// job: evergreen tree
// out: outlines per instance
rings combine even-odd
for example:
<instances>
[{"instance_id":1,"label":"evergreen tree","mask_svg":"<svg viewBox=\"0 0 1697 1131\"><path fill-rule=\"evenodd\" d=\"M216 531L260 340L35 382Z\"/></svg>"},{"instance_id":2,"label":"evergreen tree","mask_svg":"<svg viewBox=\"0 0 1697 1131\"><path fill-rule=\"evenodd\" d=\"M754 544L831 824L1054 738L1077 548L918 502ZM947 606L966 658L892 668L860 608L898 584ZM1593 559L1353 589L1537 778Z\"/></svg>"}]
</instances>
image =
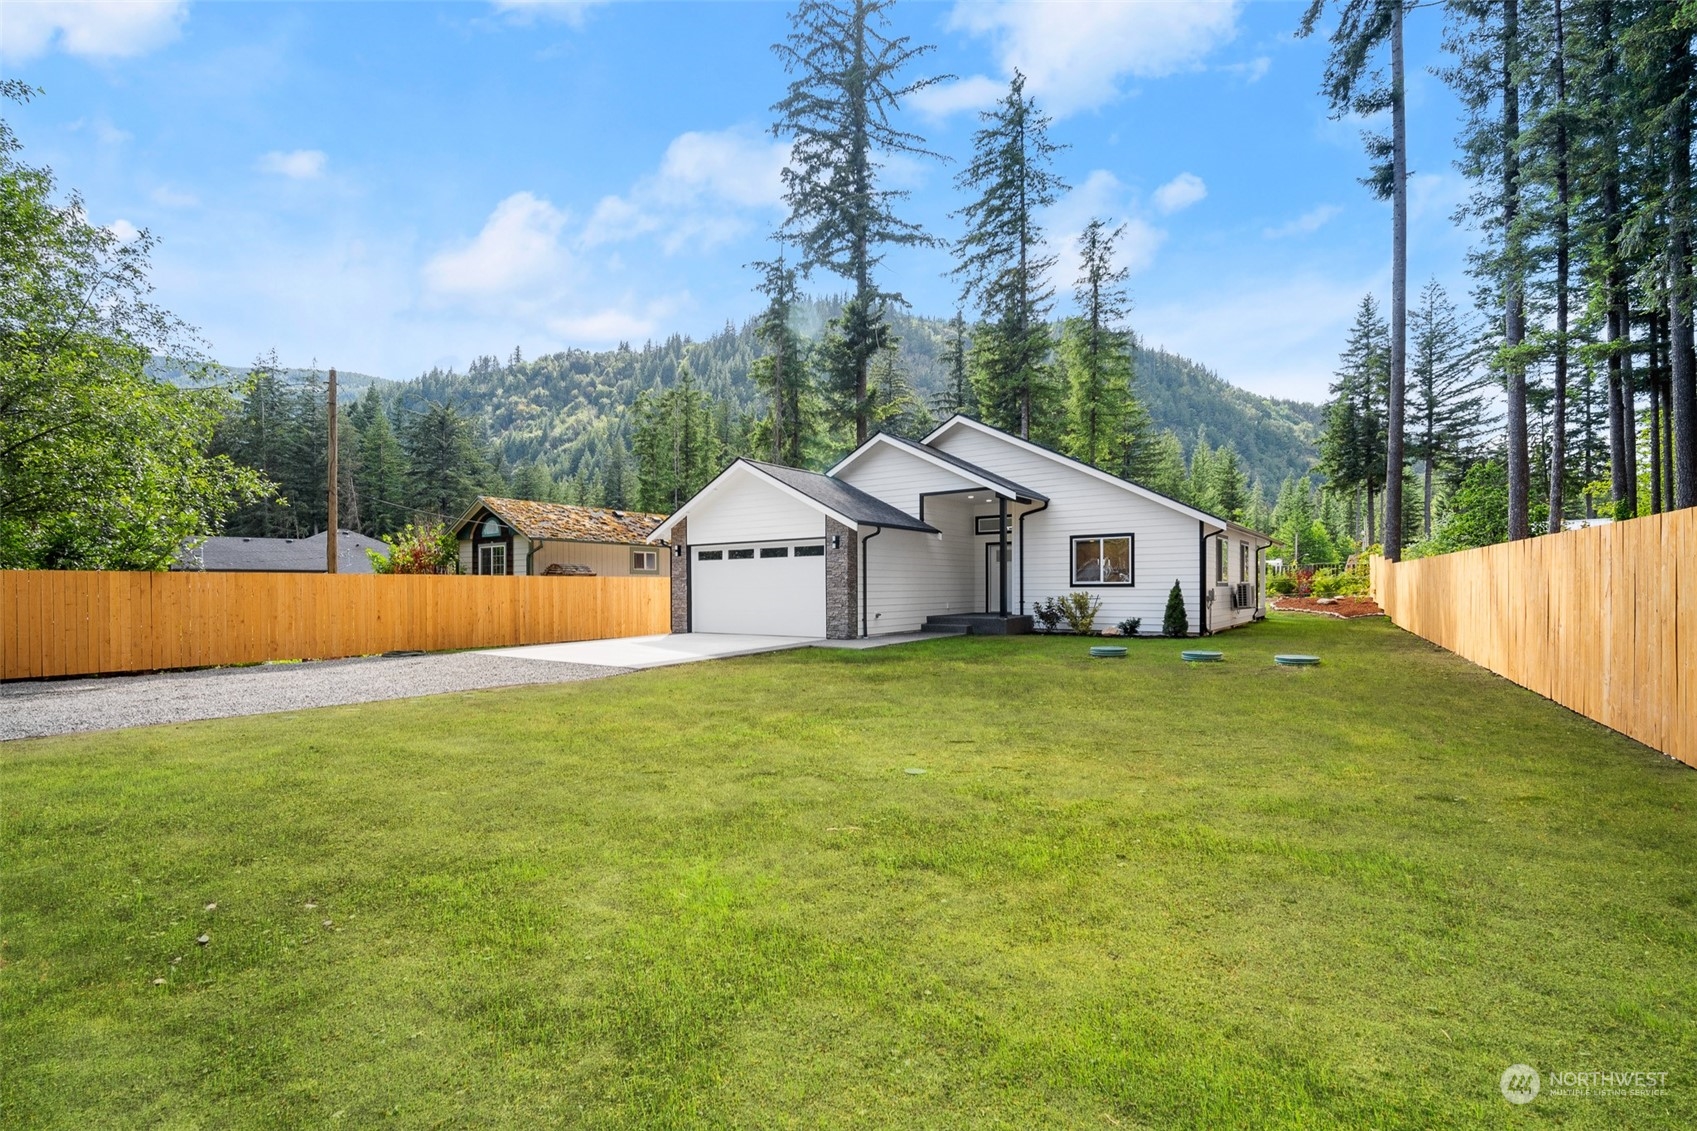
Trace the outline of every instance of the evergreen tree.
<instances>
[{"instance_id":1,"label":"evergreen tree","mask_svg":"<svg viewBox=\"0 0 1697 1131\"><path fill-rule=\"evenodd\" d=\"M884 350L874 362L871 377L870 402L871 418L875 429L915 440L931 431L935 423L923 400L917 395L896 350Z\"/></svg>"},{"instance_id":2,"label":"evergreen tree","mask_svg":"<svg viewBox=\"0 0 1697 1131\"><path fill-rule=\"evenodd\" d=\"M774 106L774 135L791 141L791 160L782 173L789 214L780 231L801 249L803 273L822 267L852 282L855 317L841 322L840 367L831 372L838 405L852 406L856 445L865 441L869 423L866 405L870 362L887 341L886 303L901 301L899 294L881 290L873 277L886 248L937 244L920 226L897 216L894 208L907 193L878 186L879 160L898 155L938 158L919 136L893 124L903 99L939 80L903 78L903 70L933 48L887 34L890 0L801 0L791 18L791 34L774 48L792 79L786 96Z\"/></svg>"},{"instance_id":3,"label":"evergreen tree","mask_svg":"<svg viewBox=\"0 0 1697 1131\"><path fill-rule=\"evenodd\" d=\"M285 477L285 469L296 454L294 407L286 385L282 380L275 350L256 358L242 384L242 397L235 410L222 421L215 432L212 451L259 473L268 483L281 483ZM290 530L286 497L268 493L235 510L225 521L224 533L241 536L280 537Z\"/></svg>"},{"instance_id":4,"label":"evergreen tree","mask_svg":"<svg viewBox=\"0 0 1697 1131\"><path fill-rule=\"evenodd\" d=\"M1421 534L1431 537L1435 474L1439 468L1459 474L1470 452L1480 443L1486 424L1486 403L1483 390L1491 378L1479 364L1476 333L1463 323L1443 288L1433 279L1421 292L1419 304L1411 313L1410 327L1412 362L1409 394L1410 456L1423 464Z\"/></svg>"},{"instance_id":5,"label":"evergreen tree","mask_svg":"<svg viewBox=\"0 0 1697 1131\"><path fill-rule=\"evenodd\" d=\"M1176 579L1169 593L1163 616L1162 634L1167 637L1186 637L1189 631L1188 618L1181 583Z\"/></svg>"},{"instance_id":6,"label":"evergreen tree","mask_svg":"<svg viewBox=\"0 0 1697 1131\"><path fill-rule=\"evenodd\" d=\"M626 449L621 438L614 436L608 448L607 456L602 468L601 496L605 505L617 509L626 509L629 505L629 494Z\"/></svg>"},{"instance_id":7,"label":"evergreen tree","mask_svg":"<svg viewBox=\"0 0 1697 1131\"><path fill-rule=\"evenodd\" d=\"M804 465L805 451L813 426L805 412L811 404L806 363L802 343L793 325L797 295L795 271L786 264L781 250L777 259L753 264L763 274L758 289L767 297L768 305L755 322L755 335L768 351L750 367L749 376L769 400L768 426L770 459L775 463L797 467Z\"/></svg>"},{"instance_id":8,"label":"evergreen tree","mask_svg":"<svg viewBox=\"0 0 1697 1131\"><path fill-rule=\"evenodd\" d=\"M1049 118L1039 113L1024 92L1025 77L1016 69L1006 96L994 109L980 113L984 124L973 136L974 155L957 179L957 186L975 197L954 215L964 220L965 232L955 245L956 266L949 273L962 281L962 300L976 300L984 323L973 349L978 360L975 385L988 422L1029 439L1042 433L1043 416L1054 394L1049 355L1053 347L1046 322L1054 292L1046 276L1056 260L1044 244L1037 213L1053 204L1068 186L1052 170L1053 156L1061 147L1048 140Z\"/></svg>"},{"instance_id":9,"label":"evergreen tree","mask_svg":"<svg viewBox=\"0 0 1697 1131\"><path fill-rule=\"evenodd\" d=\"M698 386L687 363L679 368L677 383L662 392L642 394L633 411L634 424L633 453L637 462L637 505L642 511L671 513L700 490L720 471L721 448L713 402Z\"/></svg>"},{"instance_id":10,"label":"evergreen tree","mask_svg":"<svg viewBox=\"0 0 1697 1131\"><path fill-rule=\"evenodd\" d=\"M950 325L950 335L940 359L944 369L945 381L942 389L934 396L932 405L935 415L942 420L957 414L971 414L977 409L976 400L968 374L969 341L962 312L958 308Z\"/></svg>"},{"instance_id":11,"label":"evergreen tree","mask_svg":"<svg viewBox=\"0 0 1697 1131\"><path fill-rule=\"evenodd\" d=\"M1384 452L1388 469L1380 473L1393 512L1401 511L1404 455L1404 408L1406 351L1408 171L1404 53L1404 17L1409 0L1335 0L1340 19L1330 39L1331 49L1322 89L1336 117L1349 113L1365 117L1388 111L1391 118L1391 136L1368 132L1365 140L1373 165L1365 182L1378 197L1392 202L1391 306L1386 371ZM1311 0L1298 31L1302 37L1313 33L1327 0ZM1385 539L1384 556L1393 561L1401 558L1401 531L1395 528ZM1369 68L1372 55L1383 46L1389 55L1389 79Z\"/></svg>"},{"instance_id":12,"label":"evergreen tree","mask_svg":"<svg viewBox=\"0 0 1697 1131\"><path fill-rule=\"evenodd\" d=\"M1138 451L1133 452L1134 469L1127 475L1132 481L1175 500L1188 501L1188 486L1182 444L1177 434L1169 429L1157 434Z\"/></svg>"},{"instance_id":13,"label":"evergreen tree","mask_svg":"<svg viewBox=\"0 0 1697 1131\"><path fill-rule=\"evenodd\" d=\"M1227 443L1215 453L1209 471L1209 493L1212 504L1212 513L1235 522L1243 523L1251 500L1235 448Z\"/></svg>"},{"instance_id":14,"label":"evergreen tree","mask_svg":"<svg viewBox=\"0 0 1697 1131\"><path fill-rule=\"evenodd\" d=\"M493 469L482 451L471 423L450 405L433 404L407 422L400 437L408 462L409 503L415 518L422 517L453 523L494 480Z\"/></svg>"},{"instance_id":15,"label":"evergreen tree","mask_svg":"<svg viewBox=\"0 0 1697 1131\"><path fill-rule=\"evenodd\" d=\"M1066 321L1060 350L1068 378L1067 428L1062 448L1067 454L1099 468L1120 472L1126 470L1130 452L1144 442L1146 435L1133 435L1133 426L1146 424L1146 417L1135 412L1137 405L1133 392L1132 337L1122 325L1130 306L1123 287L1128 271L1114 266L1114 246L1124 227L1109 231L1100 219L1092 219L1080 239L1081 271L1074 294L1081 314Z\"/></svg>"},{"instance_id":16,"label":"evergreen tree","mask_svg":"<svg viewBox=\"0 0 1697 1131\"><path fill-rule=\"evenodd\" d=\"M1374 498L1384 484L1386 431L1385 400L1389 366L1388 334L1375 300L1369 294L1363 298L1330 389L1334 398L1327 404L1325 424L1320 443L1322 469L1331 483L1342 491L1362 491L1366 499L1362 514L1365 543L1374 542Z\"/></svg>"},{"instance_id":17,"label":"evergreen tree","mask_svg":"<svg viewBox=\"0 0 1697 1131\"><path fill-rule=\"evenodd\" d=\"M355 428L359 431L361 456L356 484L361 500L362 529L365 533L379 537L399 531L411 520L403 500L407 494L406 457L396 437L376 386L371 386L358 401L353 415Z\"/></svg>"}]
</instances>

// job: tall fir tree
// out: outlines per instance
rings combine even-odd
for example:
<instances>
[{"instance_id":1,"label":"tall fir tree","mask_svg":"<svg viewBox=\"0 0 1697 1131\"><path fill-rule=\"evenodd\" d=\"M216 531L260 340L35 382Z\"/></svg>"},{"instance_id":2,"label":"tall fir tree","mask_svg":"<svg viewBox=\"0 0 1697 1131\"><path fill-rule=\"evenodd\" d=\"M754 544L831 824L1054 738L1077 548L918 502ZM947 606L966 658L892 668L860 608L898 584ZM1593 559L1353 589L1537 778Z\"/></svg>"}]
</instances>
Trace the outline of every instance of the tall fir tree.
<instances>
[{"instance_id":1,"label":"tall fir tree","mask_svg":"<svg viewBox=\"0 0 1697 1131\"><path fill-rule=\"evenodd\" d=\"M966 229L954 248L956 264L949 274L961 281L963 301L977 301L982 324L974 343L976 391L987 421L1027 439L1044 437L1056 392L1050 356L1053 346L1046 320L1055 293L1048 277L1056 258L1047 250L1038 217L1068 187L1052 169L1054 156L1062 147L1048 140L1050 118L1040 113L1025 92L1025 77L1016 69L1005 97L992 109L981 113L982 126L973 135L973 156L957 178L957 186L974 197L956 214Z\"/></svg>"},{"instance_id":2,"label":"tall fir tree","mask_svg":"<svg viewBox=\"0 0 1697 1131\"><path fill-rule=\"evenodd\" d=\"M790 141L790 161L782 172L788 216L780 232L799 247L804 274L821 267L851 282L854 318L845 317L837 328L843 347L832 355L827 377L853 424L856 444L865 442L868 430L867 389L871 361L887 340L886 303L902 301L899 293L882 290L873 276L887 248L937 245L919 225L898 216L895 208L907 193L879 185L880 162L896 155L940 159L919 135L894 124L904 99L940 80L936 77L909 79L903 72L934 48L888 33L890 0L801 0L791 17L791 33L773 48L793 79L784 98L774 105L773 135Z\"/></svg>"},{"instance_id":3,"label":"tall fir tree","mask_svg":"<svg viewBox=\"0 0 1697 1131\"><path fill-rule=\"evenodd\" d=\"M637 461L638 507L645 511L670 513L696 494L718 473L721 453L720 430L711 398L697 385L688 363L680 366L675 384L661 392L643 392L634 408L633 453Z\"/></svg>"},{"instance_id":4,"label":"tall fir tree","mask_svg":"<svg viewBox=\"0 0 1697 1131\"><path fill-rule=\"evenodd\" d=\"M1386 430L1385 404L1389 366L1388 332L1375 299L1367 294L1359 306L1331 388L1333 399L1326 405L1324 430L1320 442L1321 468L1335 487L1346 492L1359 492L1364 496L1360 530L1365 543L1375 542L1374 505L1376 495L1384 485Z\"/></svg>"},{"instance_id":5,"label":"tall fir tree","mask_svg":"<svg viewBox=\"0 0 1697 1131\"><path fill-rule=\"evenodd\" d=\"M944 369L945 378L943 388L933 396L932 407L934 414L941 420L957 414L973 414L976 409L976 399L969 376L968 364L970 344L963 312L958 308L949 325L949 336L940 359Z\"/></svg>"},{"instance_id":6,"label":"tall fir tree","mask_svg":"<svg viewBox=\"0 0 1697 1131\"><path fill-rule=\"evenodd\" d=\"M1060 352L1068 380L1067 425L1062 449L1076 459L1115 473L1127 472L1130 453L1147 441L1146 415L1137 413L1138 406L1133 390L1132 334L1123 324L1131 305L1124 286L1129 271L1114 264L1115 245L1124 227L1109 230L1101 219L1091 219L1080 238L1080 273L1074 292L1080 315L1065 321ZM1134 428L1142 428L1143 435L1134 435Z\"/></svg>"},{"instance_id":7,"label":"tall fir tree","mask_svg":"<svg viewBox=\"0 0 1697 1131\"><path fill-rule=\"evenodd\" d=\"M1440 471L1460 475L1470 454L1480 445L1487 422L1486 388L1491 379L1479 356L1477 332L1465 324L1442 286L1433 279L1424 287L1410 317L1411 361L1409 396L1409 456L1423 464L1421 535L1431 538L1435 482Z\"/></svg>"},{"instance_id":8,"label":"tall fir tree","mask_svg":"<svg viewBox=\"0 0 1697 1131\"><path fill-rule=\"evenodd\" d=\"M767 305L755 322L755 335L767 352L750 366L749 377L768 399L769 412L766 424L771 462L796 467L804 466L807 445L814 427L807 411L812 404L804 345L794 326L795 305L798 298L796 272L786 263L781 249L776 259L752 264L762 273L758 289L767 299Z\"/></svg>"}]
</instances>

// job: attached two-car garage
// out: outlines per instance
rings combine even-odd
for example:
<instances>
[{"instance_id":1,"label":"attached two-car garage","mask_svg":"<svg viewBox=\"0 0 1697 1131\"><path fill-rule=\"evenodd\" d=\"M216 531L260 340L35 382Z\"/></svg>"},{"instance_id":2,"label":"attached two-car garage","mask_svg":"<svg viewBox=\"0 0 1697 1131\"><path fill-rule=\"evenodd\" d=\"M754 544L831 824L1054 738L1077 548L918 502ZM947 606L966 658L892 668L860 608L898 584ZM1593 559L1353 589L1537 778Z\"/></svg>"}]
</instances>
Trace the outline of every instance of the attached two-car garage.
<instances>
[{"instance_id":1,"label":"attached two-car garage","mask_svg":"<svg viewBox=\"0 0 1697 1131\"><path fill-rule=\"evenodd\" d=\"M825 545L822 539L771 543L692 546L689 578L692 631L819 638L826 637Z\"/></svg>"}]
</instances>

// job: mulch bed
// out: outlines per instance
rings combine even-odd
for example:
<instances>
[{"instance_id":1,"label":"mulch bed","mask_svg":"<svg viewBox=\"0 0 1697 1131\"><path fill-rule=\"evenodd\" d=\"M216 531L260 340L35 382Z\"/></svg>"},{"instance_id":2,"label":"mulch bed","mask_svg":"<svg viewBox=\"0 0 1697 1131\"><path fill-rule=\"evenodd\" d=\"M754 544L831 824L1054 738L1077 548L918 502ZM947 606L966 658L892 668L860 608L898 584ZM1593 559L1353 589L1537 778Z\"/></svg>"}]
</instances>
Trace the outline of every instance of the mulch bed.
<instances>
[{"instance_id":1,"label":"mulch bed","mask_svg":"<svg viewBox=\"0 0 1697 1131\"><path fill-rule=\"evenodd\" d=\"M1286 596L1273 599L1271 607L1279 610L1323 614L1345 619L1360 617L1384 615L1383 611L1372 599L1355 596L1344 596L1336 598L1330 604L1320 604L1317 598Z\"/></svg>"}]
</instances>

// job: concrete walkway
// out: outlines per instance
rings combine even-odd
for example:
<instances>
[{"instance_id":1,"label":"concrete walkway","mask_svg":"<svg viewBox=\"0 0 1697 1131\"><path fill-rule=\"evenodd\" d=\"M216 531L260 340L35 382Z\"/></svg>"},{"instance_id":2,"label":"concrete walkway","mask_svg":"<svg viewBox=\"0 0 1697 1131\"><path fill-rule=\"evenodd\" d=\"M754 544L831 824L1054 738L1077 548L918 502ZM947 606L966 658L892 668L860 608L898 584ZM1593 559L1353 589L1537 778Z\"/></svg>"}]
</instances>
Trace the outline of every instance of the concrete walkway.
<instances>
[{"instance_id":1,"label":"concrete walkway","mask_svg":"<svg viewBox=\"0 0 1697 1131\"><path fill-rule=\"evenodd\" d=\"M691 634L665 634L614 639L525 646L488 650L479 654L517 659L610 667L628 670L649 668L793 649L819 643L814 638L695 633Z\"/></svg>"}]
</instances>

